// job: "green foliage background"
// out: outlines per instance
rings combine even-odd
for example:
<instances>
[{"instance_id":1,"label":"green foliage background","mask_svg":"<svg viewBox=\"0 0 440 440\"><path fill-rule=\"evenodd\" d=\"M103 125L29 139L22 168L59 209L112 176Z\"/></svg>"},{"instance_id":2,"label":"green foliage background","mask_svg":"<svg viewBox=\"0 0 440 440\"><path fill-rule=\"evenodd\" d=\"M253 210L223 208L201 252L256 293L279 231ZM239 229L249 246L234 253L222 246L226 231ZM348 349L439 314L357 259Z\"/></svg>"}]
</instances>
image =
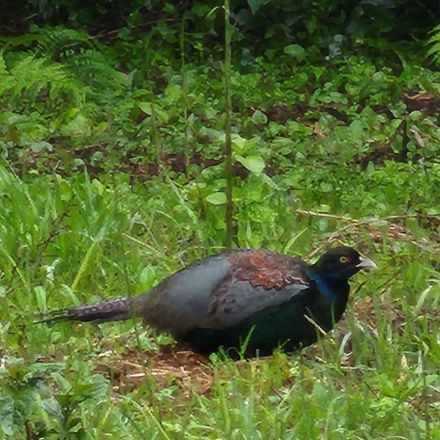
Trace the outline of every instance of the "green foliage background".
<instances>
[{"instance_id":1,"label":"green foliage background","mask_svg":"<svg viewBox=\"0 0 440 440\"><path fill-rule=\"evenodd\" d=\"M438 7L430 2L380 1L314 3L278 1L233 2L232 134L234 162L235 246L261 247L311 258L335 242L353 245L378 262L379 271L353 281L353 298L343 323L317 346L292 355L276 353L272 357L234 363L217 355L200 371L185 363L174 371L160 355L171 339L129 322L97 327L84 325L47 327L33 323L38 312L144 291L185 264L222 249L226 233L225 224L223 18L217 2L100 2L58 1L11 5L2 21L0 65L0 438L29 439L175 438L280 439L439 439L439 373L440 161L438 34Z\"/></svg>"}]
</instances>

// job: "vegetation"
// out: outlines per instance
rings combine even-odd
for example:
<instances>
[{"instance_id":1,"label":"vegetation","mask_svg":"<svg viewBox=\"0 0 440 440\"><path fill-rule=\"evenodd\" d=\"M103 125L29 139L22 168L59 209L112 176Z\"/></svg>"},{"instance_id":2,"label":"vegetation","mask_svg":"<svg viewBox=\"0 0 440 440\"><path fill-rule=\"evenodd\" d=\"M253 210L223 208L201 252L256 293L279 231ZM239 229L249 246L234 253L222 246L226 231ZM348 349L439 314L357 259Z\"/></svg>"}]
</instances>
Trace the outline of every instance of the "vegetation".
<instances>
[{"instance_id":1,"label":"vegetation","mask_svg":"<svg viewBox=\"0 0 440 440\"><path fill-rule=\"evenodd\" d=\"M232 66L224 71L224 14L215 1L195 2L191 8L157 1L120 3L96 1L97 9L79 8L76 1L53 2L38 12L30 1L10 19L27 27L3 28L0 69L0 439L147 439L440 439L439 406L440 197L440 160L438 30L431 6L421 11L404 1L362 2L348 11L342 2L317 2L309 11L306 2L272 2L265 0L231 5ZM64 324L52 327L35 324L39 312L147 290L166 275L195 259L219 251L228 238L225 214L225 74L232 87L230 124L232 147L233 246L261 247L312 258L333 243L351 244L375 260L380 269L374 274L357 277L344 323L315 346L289 356L282 353L263 359L233 362L220 354L207 361L178 347L168 348L173 341L135 323L117 323L101 327ZM34 12L33 22L21 20Z\"/></svg>"}]
</instances>

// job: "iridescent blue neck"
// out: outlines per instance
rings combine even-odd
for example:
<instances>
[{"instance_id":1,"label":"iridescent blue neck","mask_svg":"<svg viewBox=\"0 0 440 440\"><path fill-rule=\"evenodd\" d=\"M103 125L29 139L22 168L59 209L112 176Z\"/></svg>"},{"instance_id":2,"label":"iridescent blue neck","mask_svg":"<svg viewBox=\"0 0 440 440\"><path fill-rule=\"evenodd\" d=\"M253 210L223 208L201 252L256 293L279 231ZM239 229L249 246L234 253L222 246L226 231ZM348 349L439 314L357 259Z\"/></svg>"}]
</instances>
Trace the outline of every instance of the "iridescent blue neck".
<instances>
[{"instance_id":1,"label":"iridescent blue neck","mask_svg":"<svg viewBox=\"0 0 440 440\"><path fill-rule=\"evenodd\" d=\"M328 274L324 274L312 266L307 268L306 268L305 272L309 278L315 282L318 288L320 293L324 295L327 299L333 302L341 299L340 295L341 294L337 292L345 291L344 287L341 291L341 287L347 286L347 281L345 277L341 278L340 274L336 273Z\"/></svg>"}]
</instances>

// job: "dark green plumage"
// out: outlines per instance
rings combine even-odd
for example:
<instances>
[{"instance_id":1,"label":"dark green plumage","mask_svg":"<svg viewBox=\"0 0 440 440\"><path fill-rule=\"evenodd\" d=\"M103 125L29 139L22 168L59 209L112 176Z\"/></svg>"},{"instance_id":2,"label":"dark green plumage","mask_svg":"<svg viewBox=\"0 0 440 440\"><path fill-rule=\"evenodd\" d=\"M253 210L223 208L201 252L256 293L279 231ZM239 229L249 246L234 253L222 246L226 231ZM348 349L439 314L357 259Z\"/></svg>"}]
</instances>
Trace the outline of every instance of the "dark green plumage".
<instances>
[{"instance_id":1,"label":"dark green plumage","mask_svg":"<svg viewBox=\"0 0 440 440\"><path fill-rule=\"evenodd\" d=\"M372 261L362 257L350 247L338 247L323 254L316 264L310 265L299 259L263 250L237 250L227 251L201 260L168 277L149 292L131 299L123 298L94 305L51 312L45 322L70 321L106 321L126 319L133 317L143 318L146 324L170 333L178 340L186 342L198 351L211 352L222 346L226 349L240 350L242 343L246 340L246 355L269 354L275 347L280 346L289 351L315 343L318 332L328 332L340 318L345 310L349 294L348 279L361 269L375 267Z\"/></svg>"}]
</instances>

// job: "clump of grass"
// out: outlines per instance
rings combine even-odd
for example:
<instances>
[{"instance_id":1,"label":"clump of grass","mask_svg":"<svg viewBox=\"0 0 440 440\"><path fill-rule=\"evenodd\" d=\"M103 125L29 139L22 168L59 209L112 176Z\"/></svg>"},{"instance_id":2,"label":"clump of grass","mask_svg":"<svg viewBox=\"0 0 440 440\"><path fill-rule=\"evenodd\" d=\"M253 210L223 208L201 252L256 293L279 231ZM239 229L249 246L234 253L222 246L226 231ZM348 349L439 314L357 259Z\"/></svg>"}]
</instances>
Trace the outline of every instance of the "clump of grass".
<instances>
[{"instance_id":1,"label":"clump of grass","mask_svg":"<svg viewBox=\"0 0 440 440\"><path fill-rule=\"evenodd\" d=\"M240 247L262 247L313 258L324 247L340 242L355 245L380 263L376 274L354 281L351 303L343 322L315 346L289 356L279 351L269 358L234 362L220 354L205 362L176 348L166 348L173 340L128 322L98 326L66 324L50 327L32 323L40 311L146 291L161 279L193 260L221 250L231 221L224 218L223 118L224 90L218 62L210 59L197 66L184 52L192 37L182 25L180 37L183 76L168 63L168 51L138 62L152 75L124 74L116 70L119 52L132 53L131 42L118 41L116 50L81 33L48 30L49 42L77 41L81 50L63 53L61 59L37 57L33 46L22 39L23 52L4 49L0 63L3 90L1 123L0 221L0 438L34 438L221 439L439 439L438 404L440 355L438 345L440 283L438 233L440 169L437 159L440 141L435 114L430 114L430 94L400 97L413 87L439 88L436 74L424 68L407 66L398 78L387 61L347 54L324 71L321 59L294 63L291 58L247 60L243 70L226 63L226 71L234 92L228 98L232 173L227 177L234 206L235 238ZM152 172L154 157L161 160L160 172ZM185 170L179 171L179 156L183 146ZM426 108L410 111L409 106L427 101ZM102 84L93 73L100 72Z\"/></svg>"},{"instance_id":2,"label":"clump of grass","mask_svg":"<svg viewBox=\"0 0 440 440\"><path fill-rule=\"evenodd\" d=\"M183 190L165 191L167 183L158 178L154 183L154 192L162 186L161 197L151 197L151 187L131 188L124 184L112 184L89 179L86 175L69 178L42 176L25 181L3 168L1 175L3 193L8 195L1 207L2 308L0 337L3 350L1 413L0 427L4 435L25 438L26 429L46 438L87 434L91 439L109 435L127 438L299 438L436 438L439 428L435 415L437 411L438 356L436 342L439 275L432 265L436 259L417 225L410 226L421 246L402 239L397 250L393 241L387 239L387 226L383 226L384 241L374 254L381 268L355 295L345 321L333 335L322 340L319 345L290 356L278 353L269 358L236 362L214 357L204 368L204 378L210 377L208 386L200 388L197 375L187 378L166 371L167 363L154 364L161 345L172 341L140 329L139 338L134 337L131 322L98 327L84 325L48 327L31 324L36 312L117 295L144 290L189 260L209 252L209 227L201 221L196 240L208 246L203 253L179 241L197 226L191 219L198 208L198 201L189 200ZM370 254L374 247L368 229L360 229L343 238L368 243ZM105 369L101 353L114 350L112 370ZM322 227L321 218L307 219L309 231L317 231ZM121 380L125 380L127 386L120 395L116 389ZM183 362L181 368L189 374L193 365ZM301 232L305 224L300 221L292 233ZM312 236L302 245L312 247ZM261 243L270 248L268 236ZM123 352L128 343L131 351Z\"/></svg>"}]
</instances>

